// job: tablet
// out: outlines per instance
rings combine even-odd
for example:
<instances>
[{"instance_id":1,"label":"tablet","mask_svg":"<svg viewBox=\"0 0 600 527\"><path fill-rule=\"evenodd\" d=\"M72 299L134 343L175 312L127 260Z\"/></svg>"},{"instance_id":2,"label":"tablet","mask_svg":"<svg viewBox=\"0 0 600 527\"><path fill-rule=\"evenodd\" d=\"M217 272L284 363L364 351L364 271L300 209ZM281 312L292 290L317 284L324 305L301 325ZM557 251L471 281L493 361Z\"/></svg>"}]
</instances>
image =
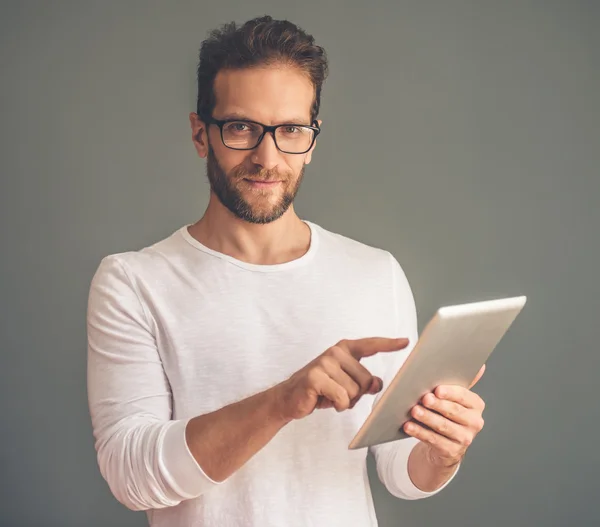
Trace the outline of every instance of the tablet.
<instances>
[{"instance_id":1,"label":"tablet","mask_svg":"<svg viewBox=\"0 0 600 527\"><path fill-rule=\"evenodd\" d=\"M357 449L409 437L401 427L413 417L409 414L413 406L419 402L424 395L432 391L439 385L457 385L468 387L525 304L526 296L521 296L443 307L439 308L423 331L418 341L397 373L374 405L371 412L349 445L348 449Z\"/></svg>"}]
</instances>

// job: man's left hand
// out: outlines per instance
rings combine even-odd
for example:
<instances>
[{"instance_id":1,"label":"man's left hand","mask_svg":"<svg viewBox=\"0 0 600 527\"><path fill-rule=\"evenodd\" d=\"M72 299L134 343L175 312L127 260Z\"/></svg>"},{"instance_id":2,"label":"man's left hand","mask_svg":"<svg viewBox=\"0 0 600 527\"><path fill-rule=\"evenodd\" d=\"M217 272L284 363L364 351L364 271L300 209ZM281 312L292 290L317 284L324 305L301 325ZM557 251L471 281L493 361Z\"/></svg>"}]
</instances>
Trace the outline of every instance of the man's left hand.
<instances>
[{"instance_id":1,"label":"man's left hand","mask_svg":"<svg viewBox=\"0 0 600 527\"><path fill-rule=\"evenodd\" d=\"M485 424L482 415L486 405L480 396L470 390L478 381L486 370L484 365L468 388L454 385L440 385L432 392L425 395L419 403L412 408L411 414L415 421L410 421L404 425L404 431L428 446L428 453L427 457L432 464L442 467L450 467L458 464L464 456L466 451Z\"/></svg>"}]
</instances>

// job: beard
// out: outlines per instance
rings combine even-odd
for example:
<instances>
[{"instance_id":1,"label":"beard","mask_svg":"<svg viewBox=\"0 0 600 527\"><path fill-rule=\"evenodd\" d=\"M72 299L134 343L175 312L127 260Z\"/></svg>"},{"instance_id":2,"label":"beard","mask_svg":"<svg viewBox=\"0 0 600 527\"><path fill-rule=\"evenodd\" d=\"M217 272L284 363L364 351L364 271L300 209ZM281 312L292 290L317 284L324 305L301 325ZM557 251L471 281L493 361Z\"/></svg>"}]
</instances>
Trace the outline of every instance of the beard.
<instances>
[{"instance_id":1,"label":"beard","mask_svg":"<svg viewBox=\"0 0 600 527\"><path fill-rule=\"evenodd\" d=\"M240 165L232 169L228 175L219 164L211 145L209 143L209 150L207 158L207 176L210 184L211 190L225 207L239 219L255 224L268 224L278 219L287 211L297 195L304 175L305 164L295 180L292 173L281 173L276 170L269 170L261 169L251 172ZM274 192L280 193L279 188L274 189L258 190L248 188L245 193L248 197L244 196L244 189L239 186L244 184L245 178L262 181L282 181L279 185L283 186L283 192L275 199Z\"/></svg>"}]
</instances>

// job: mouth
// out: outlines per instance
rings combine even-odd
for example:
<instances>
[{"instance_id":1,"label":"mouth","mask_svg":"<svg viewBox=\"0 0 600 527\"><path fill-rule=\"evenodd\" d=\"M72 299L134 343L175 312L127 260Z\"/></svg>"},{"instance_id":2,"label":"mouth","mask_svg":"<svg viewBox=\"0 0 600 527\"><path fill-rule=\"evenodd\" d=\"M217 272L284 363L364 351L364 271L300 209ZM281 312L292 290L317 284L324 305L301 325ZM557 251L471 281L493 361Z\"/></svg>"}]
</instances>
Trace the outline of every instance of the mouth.
<instances>
[{"instance_id":1,"label":"mouth","mask_svg":"<svg viewBox=\"0 0 600 527\"><path fill-rule=\"evenodd\" d=\"M273 181L255 180L247 178L243 179L252 186L256 188L272 188L276 186L282 182L280 181Z\"/></svg>"}]
</instances>

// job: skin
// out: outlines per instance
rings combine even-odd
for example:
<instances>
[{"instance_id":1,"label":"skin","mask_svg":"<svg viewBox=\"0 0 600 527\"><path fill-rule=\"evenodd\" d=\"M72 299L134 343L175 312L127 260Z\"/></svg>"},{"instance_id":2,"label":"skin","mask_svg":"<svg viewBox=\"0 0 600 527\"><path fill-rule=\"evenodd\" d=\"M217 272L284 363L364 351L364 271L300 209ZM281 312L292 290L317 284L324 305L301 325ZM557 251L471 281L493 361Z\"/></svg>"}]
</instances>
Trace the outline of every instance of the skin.
<instances>
[{"instance_id":1,"label":"skin","mask_svg":"<svg viewBox=\"0 0 600 527\"><path fill-rule=\"evenodd\" d=\"M214 83L216 102L212 117L223 119L233 115L241 116L269 125L287 123L310 124L310 109L315 92L309 79L295 70L283 66L219 72ZM293 204L275 221L265 224L251 223L236 216L221 203L215 193L211 191L208 207L203 217L190 228L190 234L209 247L244 261L257 264L276 264L297 259L308 250L310 243L310 230L295 213ZM308 153L299 155L284 154L277 150L271 135L267 134L256 149L249 151L231 150L223 145L218 127L214 124L207 128L195 113L190 113L193 142L200 158L208 158L211 146L218 164L226 174L241 170L249 174L252 179L280 179L273 188L256 188L247 181L236 177L231 183L241 194L251 210L258 216L268 216L280 203L285 193L292 191L297 184L304 165L310 164L316 143Z\"/></svg>"},{"instance_id":2,"label":"skin","mask_svg":"<svg viewBox=\"0 0 600 527\"><path fill-rule=\"evenodd\" d=\"M193 143L199 156L207 160L207 171L211 187L209 204L202 218L188 229L190 234L207 247L249 263L266 265L284 263L301 257L310 247L310 229L294 212L293 199L300 185L305 165L310 164L316 143L307 154L284 154L277 149L271 135L267 134L259 146L251 151L237 151L227 148L222 142L219 129L216 125L207 126L194 112L189 115ZM407 339L374 338L341 341L324 352L300 370L274 387L211 413L191 418L186 429L186 439L190 450L207 475L215 481L223 481L241 467L291 421L304 418L313 412L333 408L338 412L350 410L364 394L375 394L383 388L381 379L372 375L360 362L363 357L400 350L408 345ZM408 463L409 475L416 486L425 491L436 490L451 477L473 440L483 427L483 400L470 389L483 373L483 367L469 389L456 386L440 386L413 408L413 428L406 428L407 433L421 440L411 453ZM299 70L289 66L272 65L264 67L219 72L213 84L217 102L212 114L215 119L244 118L268 125L291 123L309 125L314 92L310 79Z\"/></svg>"}]
</instances>

